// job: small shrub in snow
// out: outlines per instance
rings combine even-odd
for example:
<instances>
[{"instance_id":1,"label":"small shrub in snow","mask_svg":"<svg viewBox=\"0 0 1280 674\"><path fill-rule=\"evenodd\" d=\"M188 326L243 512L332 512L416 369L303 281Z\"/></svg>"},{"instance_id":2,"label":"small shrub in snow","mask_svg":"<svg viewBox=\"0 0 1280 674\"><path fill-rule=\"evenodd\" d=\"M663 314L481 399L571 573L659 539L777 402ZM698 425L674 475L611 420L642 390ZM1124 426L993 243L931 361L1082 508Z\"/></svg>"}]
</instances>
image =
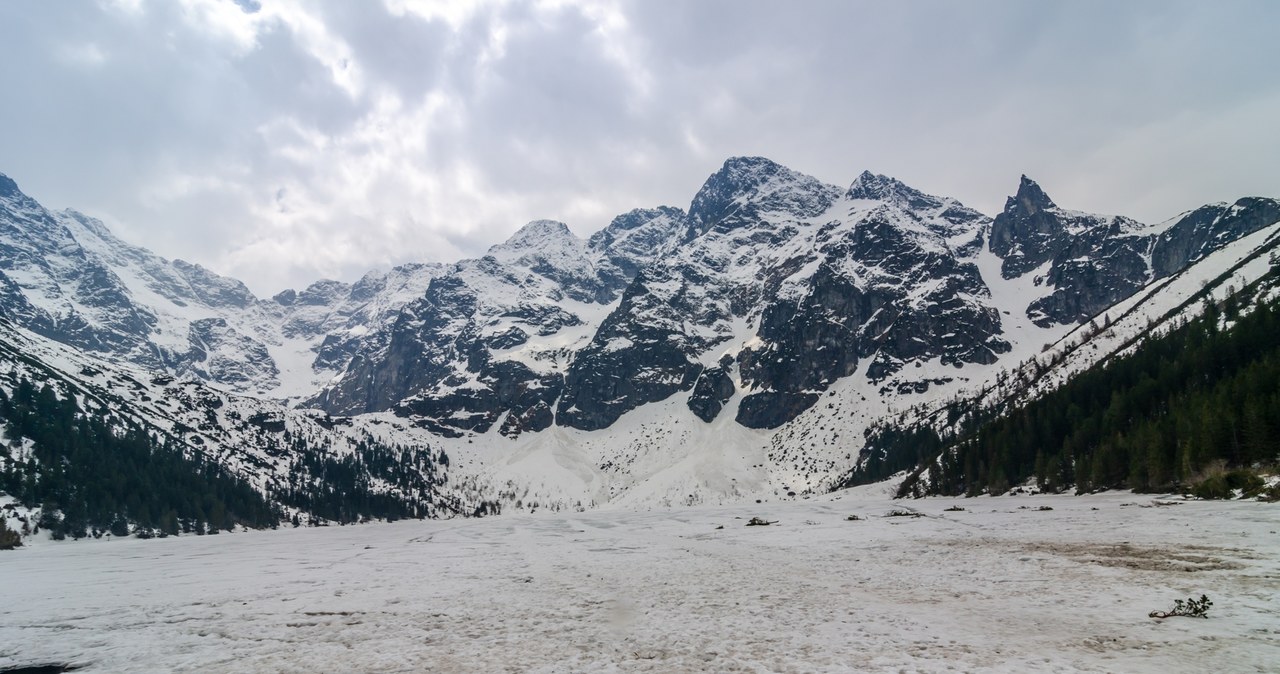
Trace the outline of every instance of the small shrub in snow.
<instances>
[{"instance_id":1,"label":"small shrub in snow","mask_svg":"<svg viewBox=\"0 0 1280 674\"><path fill-rule=\"evenodd\" d=\"M1233 494L1231 489L1228 485L1224 475L1220 474L1207 477L1194 485L1192 489L1192 494L1198 498L1209 500L1224 499L1232 498Z\"/></svg>"},{"instance_id":2,"label":"small shrub in snow","mask_svg":"<svg viewBox=\"0 0 1280 674\"><path fill-rule=\"evenodd\" d=\"M1266 481L1254 470L1247 468L1239 468L1228 471L1223 461L1218 461L1205 468L1199 480L1191 484L1191 494L1202 499L1228 499L1235 498L1238 490L1240 496L1250 498L1262 495L1267 488Z\"/></svg>"},{"instance_id":3,"label":"small shrub in snow","mask_svg":"<svg viewBox=\"0 0 1280 674\"><path fill-rule=\"evenodd\" d=\"M1250 498L1257 496L1267 487L1265 480L1253 470L1245 469L1239 469L1227 473L1226 478L1228 487L1240 490L1243 497Z\"/></svg>"},{"instance_id":4,"label":"small shrub in snow","mask_svg":"<svg viewBox=\"0 0 1280 674\"><path fill-rule=\"evenodd\" d=\"M846 517L847 522L848 521L859 521L863 519L862 517L856 514L853 514Z\"/></svg>"},{"instance_id":5,"label":"small shrub in snow","mask_svg":"<svg viewBox=\"0 0 1280 674\"><path fill-rule=\"evenodd\" d=\"M885 517L922 517L925 516L921 513L903 509L895 509L886 513Z\"/></svg>"},{"instance_id":6,"label":"small shrub in snow","mask_svg":"<svg viewBox=\"0 0 1280 674\"><path fill-rule=\"evenodd\" d=\"M19 533L10 529L7 524L5 516L0 515L0 550L10 550L22 545L21 537Z\"/></svg>"},{"instance_id":7,"label":"small shrub in snow","mask_svg":"<svg viewBox=\"0 0 1280 674\"><path fill-rule=\"evenodd\" d=\"M1189 598L1185 601L1180 599L1175 601L1174 608L1170 611L1166 612L1158 611L1152 611L1149 615L1149 617L1161 619L1176 616L1208 618L1207 612L1213 604L1203 593L1200 599Z\"/></svg>"},{"instance_id":8,"label":"small shrub in snow","mask_svg":"<svg viewBox=\"0 0 1280 674\"><path fill-rule=\"evenodd\" d=\"M952 506L943 510L946 512L960 512L965 511L965 508L957 505Z\"/></svg>"},{"instance_id":9,"label":"small shrub in snow","mask_svg":"<svg viewBox=\"0 0 1280 674\"><path fill-rule=\"evenodd\" d=\"M758 517L753 517L747 522L746 526L765 526L777 523L777 521L768 521Z\"/></svg>"}]
</instances>

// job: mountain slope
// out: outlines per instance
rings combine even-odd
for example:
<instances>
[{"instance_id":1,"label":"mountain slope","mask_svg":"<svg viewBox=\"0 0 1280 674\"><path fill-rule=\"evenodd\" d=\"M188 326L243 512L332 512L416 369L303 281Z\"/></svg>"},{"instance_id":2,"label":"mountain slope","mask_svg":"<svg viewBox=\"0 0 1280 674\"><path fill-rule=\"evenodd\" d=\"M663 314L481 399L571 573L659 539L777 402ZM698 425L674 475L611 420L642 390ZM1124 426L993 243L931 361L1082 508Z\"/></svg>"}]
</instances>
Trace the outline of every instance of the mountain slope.
<instances>
[{"instance_id":1,"label":"mountain slope","mask_svg":"<svg viewBox=\"0 0 1280 674\"><path fill-rule=\"evenodd\" d=\"M909 360L943 356L948 362L991 362L1009 347L998 337L1001 326L971 259L980 247L984 217L953 201L926 196L891 179L866 173L845 191L759 158L735 158L709 179L691 203L688 240L678 253L643 271L570 370L558 413L559 423L585 429L604 428L629 409L694 388L690 403L708 422L736 390L744 394L736 419L746 427L776 428L810 405L832 381L855 373L862 359L872 359L866 375L881 380ZM930 333L945 335L945 343L926 338Z\"/></svg>"},{"instance_id":2,"label":"mountain slope","mask_svg":"<svg viewBox=\"0 0 1280 674\"><path fill-rule=\"evenodd\" d=\"M1185 483L1216 458L1238 465L1243 459L1227 447L1239 447L1239 438L1211 448L1196 433L1213 431L1227 419L1243 434L1245 415L1256 422L1264 417L1248 410L1273 396L1274 381L1256 373L1269 367L1269 347L1263 343L1280 289L1280 222L1231 242L1176 275L1158 281L1071 333L1036 357L997 379L974 396L919 410L917 414L875 428L856 468L843 484L876 480L903 469L914 469L902 493L999 491L1034 476L1044 489L1126 486L1147 490ZM1212 390L1216 382L1236 392L1258 384L1263 392L1248 393L1249 403ZM1213 409L1210 421L1183 423L1194 414ZM1254 374L1238 375L1225 367L1244 367ZM1239 375L1254 383L1233 382ZM1145 443L1140 453L1133 443ZM1249 436L1266 436L1255 429Z\"/></svg>"},{"instance_id":3,"label":"mountain slope","mask_svg":"<svg viewBox=\"0 0 1280 674\"><path fill-rule=\"evenodd\" d=\"M259 300L240 282L180 260L167 260L116 238L102 222L74 211L51 212L23 193L11 179L0 174L0 309L18 324L72 346L174 375L190 374L233 391L279 398L292 398L311 393L344 366L364 335L393 320L401 305L422 293L430 279L442 270L440 265L404 265L384 274L371 273L354 285L320 281L301 292L285 291L272 300Z\"/></svg>"},{"instance_id":4,"label":"mountain slope","mask_svg":"<svg viewBox=\"0 0 1280 674\"><path fill-rule=\"evenodd\" d=\"M565 364L590 336L633 275L675 247L685 215L676 208L635 210L621 216L587 242L576 238L563 223L537 220L526 225L503 244L493 246L483 258L456 263L449 272L433 280L423 297L406 305L383 339L358 352L349 369L317 398L317 405L332 412L353 413L396 410L437 433L454 434L464 431L486 432L503 416L502 433L510 435L546 429L552 422L552 406L560 395Z\"/></svg>"},{"instance_id":5,"label":"mountain slope","mask_svg":"<svg viewBox=\"0 0 1280 674\"><path fill-rule=\"evenodd\" d=\"M993 220L990 249L1002 258L1001 272L1005 279L1019 278L1035 272L1034 283L1054 289L1051 293L1032 302L1026 312L1040 325L1080 323L1127 297L1151 281L1173 275L1226 244L1280 220L1280 203L1270 199L1246 198L1234 204L1210 204L1162 225L1147 226L1125 217L1106 217L1062 209L1033 181L1023 176L1017 194L1007 200L1005 210Z\"/></svg>"},{"instance_id":6,"label":"mountain slope","mask_svg":"<svg viewBox=\"0 0 1280 674\"><path fill-rule=\"evenodd\" d=\"M30 489L4 489L30 509L42 505L42 494L58 493L59 486L43 484L61 473L49 462L63 450L39 444L48 440L67 441L66 432L50 436L41 429L46 420L28 413L33 390L53 399L46 407L60 409L68 424L96 424L94 433L138 438L194 466L209 466L210 485L220 480L246 485L276 511L297 521L354 521L364 518L429 517L491 513L499 507L480 496L481 489L464 479L448 479L449 457L427 439L390 420L334 418L314 411L290 410L275 402L226 393L193 378L179 379L130 366L114 364L33 333L0 318L0 395L10 402L0 432L5 441L0 449L0 472L9 483L31 482ZM139 514L120 501L100 509L134 528L150 528L160 513ZM259 512L243 522L258 526L278 521ZM81 498L90 484L67 484ZM65 497L53 504L60 509L69 506ZM211 520L210 525L223 526L224 520Z\"/></svg>"}]
</instances>

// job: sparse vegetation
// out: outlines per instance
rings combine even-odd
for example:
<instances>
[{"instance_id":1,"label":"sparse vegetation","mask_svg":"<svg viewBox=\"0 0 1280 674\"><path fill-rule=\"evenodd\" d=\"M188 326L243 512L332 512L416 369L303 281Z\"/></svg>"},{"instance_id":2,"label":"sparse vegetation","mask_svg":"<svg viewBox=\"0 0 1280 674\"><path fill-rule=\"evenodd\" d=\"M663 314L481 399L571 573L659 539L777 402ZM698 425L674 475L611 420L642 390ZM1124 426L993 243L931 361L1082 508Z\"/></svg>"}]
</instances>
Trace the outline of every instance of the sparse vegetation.
<instances>
[{"instance_id":1,"label":"sparse vegetation","mask_svg":"<svg viewBox=\"0 0 1280 674\"><path fill-rule=\"evenodd\" d=\"M752 517L746 524L746 526L766 526L777 523L777 521L769 521L759 517Z\"/></svg>"},{"instance_id":2,"label":"sparse vegetation","mask_svg":"<svg viewBox=\"0 0 1280 674\"><path fill-rule=\"evenodd\" d=\"M22 545L21 538L18 532L11 530L8 526L5 518L0 515L0 550L10 550Z\"/></svg>"},{"instance_id":3,"label":"sparse vegetation","mask_svg":"<svg viewBox=\"0 0 1280 674\"><path fill-rule=\"evenodd\" d=\"M913 511L904 509L895 509L886 513L885 517L924 517L923 513Z\"/></svg>"},{"instance_id":4,"label":"sparse vegetation","mask_svg":"<svg viewBox=\"0 0 1280 674\"><path fill-rule=\"evenodd\" d=\"M1189 598L1185 601L1180 599L1176 600L1173 609L1167 612L1157 611L1152 611L1148 617L1160 619L1172 617L1191 617L1208 618L1208 610L1214 603L1202 594L1200 599Z\"/></svg>"},{"instance_id":5,"label":"sparse vegetation","mask_svg":"<svg viewBox=\"0 0 1280 674\"><path fill-rule=\"evenodd\" d=\"M1225 462L1219 461L1211 463L1192 484L1190 493L1198 498L1211 500L1235 498L1238 489L1241 497L1250 498L1261 496L1267 487L1265 480L1255 471L1249 468L1240 468L1233 470L1227 470Z\"/></svg>"}]
</instances>

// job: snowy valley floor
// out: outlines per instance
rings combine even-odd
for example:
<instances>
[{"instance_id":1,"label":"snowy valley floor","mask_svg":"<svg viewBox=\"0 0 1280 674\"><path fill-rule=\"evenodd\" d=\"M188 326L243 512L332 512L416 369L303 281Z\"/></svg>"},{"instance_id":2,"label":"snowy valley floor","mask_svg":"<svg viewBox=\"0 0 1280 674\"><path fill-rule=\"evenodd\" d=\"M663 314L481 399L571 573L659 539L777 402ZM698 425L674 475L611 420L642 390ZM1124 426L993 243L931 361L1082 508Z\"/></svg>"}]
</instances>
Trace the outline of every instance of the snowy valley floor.
<instances>
[{"instance_id":1,"label":"snowy valley floor","mask_svg":"<svg viewBox=\"0 0 1280 674\"><path fill-rule=\"evenodd\" d=\"M948 499L900 502L848 494L795 503L635 512L542 513L465 521L410 522L143 541L46 542L0 556L0 669L40 663L76 663L85 672L148 671L251 672L571 672L1009 671L1014 672L1276 672L1280 666L1280 506L1250 502L1190 502L1154 507L1152 497L1129 494ZM1203 592L1214 602L1209 619L1150 619L1147 613ZM884 517L898 507L916 510L926 517ZM769 527L744 527L752 515L778 521Z\"/></svg>"}]
</instances>

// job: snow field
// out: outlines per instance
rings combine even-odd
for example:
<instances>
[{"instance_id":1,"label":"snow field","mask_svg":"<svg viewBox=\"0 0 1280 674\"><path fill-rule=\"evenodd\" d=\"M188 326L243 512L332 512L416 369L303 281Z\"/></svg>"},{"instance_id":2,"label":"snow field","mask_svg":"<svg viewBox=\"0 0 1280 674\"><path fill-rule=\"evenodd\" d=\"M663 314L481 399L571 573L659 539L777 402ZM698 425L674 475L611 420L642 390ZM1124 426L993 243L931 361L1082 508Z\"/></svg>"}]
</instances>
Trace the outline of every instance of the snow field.
<instances>
[{"instance_id":1,"label":"snow field","mask_svg":"<svg viewBox=\"0 0 1280 674\"><path fill-rule=\"evenodd\" d=\"M0 557L7 602L0 604L0 668L50 662L84 664L83 671L346 672L534 672L881 672L1267 672L1280 662L1280 624L1274 617L1280 589L1280 509L1256 502L1180 502L1158 507L1151 497L1121 494L886 501L876 486L807 501L636 512L536 513L474 520L418 521L350 527L66 544L43 542ZM1209 619L1149 619L1147 613L1203 592L1215 602ZM752 515L778 521L769 527L744 527ZM919 512L923 517L885 517L895 508Z\"/></svg>"}]
</instances>

